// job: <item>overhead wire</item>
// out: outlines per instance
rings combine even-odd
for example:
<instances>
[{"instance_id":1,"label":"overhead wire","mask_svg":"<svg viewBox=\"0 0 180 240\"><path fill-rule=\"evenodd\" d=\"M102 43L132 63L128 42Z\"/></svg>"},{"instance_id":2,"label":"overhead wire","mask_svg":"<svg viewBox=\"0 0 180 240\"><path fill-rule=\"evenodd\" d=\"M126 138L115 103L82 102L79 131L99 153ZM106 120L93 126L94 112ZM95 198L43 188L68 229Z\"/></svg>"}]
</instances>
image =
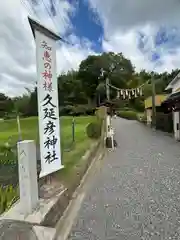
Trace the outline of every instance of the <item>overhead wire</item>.
<instances>
[{"instance_id":1,"label":"overhead wire","mask_svg":"<svg viewBox=\"0 0 180 240\"><path fill-rule=\"evenodd\" d=\"M37 18L37 14L35 9L33 5L30 1L31 0L20 0L21 2L27 10L29 14L29 9L31 13L32 11L34 16L35 15ZM41 0L42 4L43 4L46 11L54 26L57 32L58 32L58 27L51 13L48 8L48 7L44 1L45 0ZM74 44L66 40L61 37L60 41L61 41L69 45L75 46L74 45Z\"/></svg>"},{"instance_id":2,"label":"overhead wire","mask_svg":"<svg viewBox=\"0 0 180 240\"><path fill-rule=\"evenodd\" d=\"M32 13L37 16L36 10L35 9L33 5L33 4L30 3L29 0L20 0L25 7L28 11L28 13L30 8L30 12L34 12ZM51 11L49 11L48 7L44 1L45 0L41 0L42 3L46 11L54 26L57 32L58 32L58 27L52 15ZM71 69L73 69L72 64L71 60L70 62L71 57L68 51L66 52L65 53L64 49L60 43L59 43L62 48L61 48L64 53L64 55L68 61L71 66ZM61 38L60 42L61 41L69 45L73 46L75 45L62 38ZM125 90L123 89L121 89L114 86L110 84L108 84L109 86L110 87L117 90ZM143 84L135 88L135 89L138 88L142 88L147 82ZM117 66L111 71L110 72L109 74L114 70ZM30 5L30 6L25 2L27 1ZM133 90L131 89L125 89L127 90ZM59 16L61 16L60 13ZM68 54L68 58L67 56Z\"/></svg>"},{"instance_id":3,"label":"overhead wire","mask_svg":"<svg viewBox=\"0 0 180 240\"><path fill-rule=\"evenodd\" d=\"M36 15L34 10L31 6L30 8L29 1L24 0L20 0L20 2L26 10L27 10L28 14L32 15Z\"/></svg>"},{"instance_id":4,"label":"overhead wire","mask_svg":"<svg viewBox=\"0 0 180 240\"><path fill-rule=\"evenodd\" d=\"M55 22L53 17L51 11L49 11L48 7L45 3L44 0L41 0L49 16L54 24L55 27L58 32L58 26L57 28L56 22ZM64 53L64 56L66 56L66 58L71 66L71 69L73 69L72 62L70 61L71 57L68 51L65 53L64 49L61 44L59 45L63 48L61 48ZM62 37L61 40L61 41L65 43L66 44L73 46L75 45L73 44L68 42L68 41L63 39ZM61 14L58 15L61 16ZM68 57L66 55L67 53Z\"/></svg>"},{"instance_id":5,"label":"overhead wire","mask_svg":"<svg viewBox=\"0 0 180 240\"><path fill-rule=\"evenodd\" d=\"M58 32L58 27L53 17L54 17L51 12L52 11L49 11L48 7L44 1L45 0L41 0L47 12L55 27L57 32ZM69 41L66 40L61 37L61 41L67 44L74 46L74 44L69 42ZM61 14L58 15L61 17Z\"/></svg>"},{"instance_id":6,"label":"overhead wire","mask_svg":"<svg viewBox=\"0 0 180 240\"><path fill-rule=\"evenodd\" d=\"M54 18L52 16L51 11L49 11L48 7L45 3L44 0L41 0L42 4L43 2L44 7L47 12L49 16L52 21L53 25L54 25L57 32L58 32L58 28L55 21L54 22Z\"/></svg>"},{"instance_id":7,"label":"overhead wire","mask_svg":"<svg viewBox=\"0 0 180 240\"><path fill-rule=\"evenodd\" d=\"M21 2L28 12L28 14L31 13L34 13L29 15L34 15L39 18L34 6L33 5L29 0L20 0ZM66 53L65 51L60 42L60 41L68 45L73 46L74 46L74 44L69 42L61 37L61 39L62 40L58 41L58 43L61 47L63 54L66 58L71 66L71 69L74 69L73 65L72 67L72 62L70 61L71 57L68 51ZM51 13L48 8L48 7L44 1L45 0L41 0L47 13L53 24L57 32L58 32L58 28L56 22L55 22L53 17Z\"/></svg>"},{"instance_id":8,"label":"overhead wire","mask_svg":"<svg viewBox=\"0 0 180 240\"><path fill-rule=\"evenodd\" d=\"M47 12L55 27L58 32L58 26L56 24L56 22L55 22L53 17L51 11L49 11L48 7L45 3L44 0L41 0ZM71 66L71 67L73 70L72 63L70 60L71 59L70 55L68 51L66 52L65 52L63 47L62 46L60 42L58 42L62 48L61 48L64 53L64 56L66 56L66 58ZM65 43L66 44L73 46L73 44L68 42L68 41L63 39L62 37L61 40L61 41ZM61 16L61 14L58 15ZM67 53L68 57L66 55Z\"/></svg>"}]
</instances>

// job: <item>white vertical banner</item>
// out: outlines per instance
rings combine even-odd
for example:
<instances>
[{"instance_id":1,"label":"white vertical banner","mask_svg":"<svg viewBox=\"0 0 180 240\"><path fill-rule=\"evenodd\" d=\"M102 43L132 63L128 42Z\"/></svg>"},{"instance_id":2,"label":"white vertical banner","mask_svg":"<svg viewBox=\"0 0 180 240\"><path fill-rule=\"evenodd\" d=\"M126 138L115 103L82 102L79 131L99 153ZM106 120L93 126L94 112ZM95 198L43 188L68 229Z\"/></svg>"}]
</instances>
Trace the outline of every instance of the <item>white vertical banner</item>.
<instances>
[{"instance_id":1,"label":"white vertical banner","mask_svg":"<svg viewBox=\"0 0 180 240\"><path fill-rule=\"evenodd\" d=\"M61 169L62 167L61 157L60 130L59 116L58 93L57 83L56 64L56 40L52 32L44 28L43 27L41 32L41 26L37 28L35 24L34 34L36 43L37 74L37 81L38 103L39 127L40 144L41 162L41 168L40 177L43 177Z\"/></svg>"}]
</instances>

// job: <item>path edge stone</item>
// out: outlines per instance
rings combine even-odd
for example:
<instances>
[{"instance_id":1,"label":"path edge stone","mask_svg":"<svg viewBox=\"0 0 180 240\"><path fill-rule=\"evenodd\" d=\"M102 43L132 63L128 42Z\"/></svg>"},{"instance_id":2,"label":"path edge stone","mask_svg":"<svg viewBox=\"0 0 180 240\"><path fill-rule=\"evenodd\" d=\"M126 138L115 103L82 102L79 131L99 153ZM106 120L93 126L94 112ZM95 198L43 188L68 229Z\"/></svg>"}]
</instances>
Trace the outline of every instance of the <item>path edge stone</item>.
<instances>
[{"instance_id":1,"label":"path edge stone","mask_svg":"<svg viewBox=\"0 0 180 240\"><path fill-rule=\"evenodd\" d=\"M1 215L0 220L6 219L10 219L13 221L21 220L19 221L23 222L30 223L32 226L36 235L37 235L41 236L44 228L44 233L47 232L47 237L44 235L44 240L52 240L56 239L56 233L60 226L61 219L62 219L70 203L78 194L78 189L80 189L86 180L89 171L97 160L103 158L105 151L105 144L104 140L105 132L103 131L100 139L92 144L89 149L85 152L84 156L82 157L86 164L85 165L81 170L77 179L76 183L69 189L64 189L61 193L56 195L56 201L54 201L54 203L43 217L40 221L40 219L36 220L35 218L33 221L33 217L31 214L31 218L28 218L28 216L24 217L20 216L19 220L19 216L11 217L9 216L13 214L10 214L7 218L2 216ZM36 209L36 214L38 213ZM39 240L42 238L38 238Z\"/></svg>"}]
</instances>

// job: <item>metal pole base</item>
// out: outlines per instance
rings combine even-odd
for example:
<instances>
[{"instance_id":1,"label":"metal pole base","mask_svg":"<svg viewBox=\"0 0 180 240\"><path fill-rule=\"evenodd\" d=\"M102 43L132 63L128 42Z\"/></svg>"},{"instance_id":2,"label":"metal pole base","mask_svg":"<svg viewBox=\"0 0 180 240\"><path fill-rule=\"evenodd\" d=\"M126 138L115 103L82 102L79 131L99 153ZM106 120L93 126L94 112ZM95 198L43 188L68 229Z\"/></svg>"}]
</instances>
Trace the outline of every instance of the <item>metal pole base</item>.
<instances>
[{"instance_id":1,"label":"metal pole base","mask_svg":"<svg viewBox=\"0 0 180 240\"><path fill-rule=\"evenodd\" d=\"M117 143L116 140L115 140L111 137L107 137L106 140L106 148L113 149L117 147Z\"/></svg>"}]
</instances>

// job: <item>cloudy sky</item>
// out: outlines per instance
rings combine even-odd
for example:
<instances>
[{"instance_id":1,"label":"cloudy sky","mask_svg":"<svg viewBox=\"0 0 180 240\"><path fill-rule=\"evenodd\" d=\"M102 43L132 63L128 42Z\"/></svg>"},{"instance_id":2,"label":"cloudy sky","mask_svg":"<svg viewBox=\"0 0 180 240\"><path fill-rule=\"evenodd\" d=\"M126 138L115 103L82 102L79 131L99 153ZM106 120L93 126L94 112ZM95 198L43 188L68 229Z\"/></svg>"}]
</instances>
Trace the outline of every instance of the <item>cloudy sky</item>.
<instances>
[{"instance_id":1,"label":"cloudy sky","mask_svg":"<svg viewBox=\"0 0 180 240\"><path fill-rule=\"evenodd\" d=\"M58 73L72 69L77 69L80 62L90 54L98 54L104 51L122 52L128 58L130 58L137 71L142 69L153 70L159 72L166 71L170 72L173 68L180 68L180 0L87 0L8 0L0 2L0 63L0 74L1 92L8 94L10 96L15 96L23 93L25 87L32 88L36 82L35 51L35 46L33 36L26 17L29 15L38 20L46 26L51 28L57 32L71 44L67 44L60 42L57 45L57 69Z\"/></svg>"}]
</instances>

